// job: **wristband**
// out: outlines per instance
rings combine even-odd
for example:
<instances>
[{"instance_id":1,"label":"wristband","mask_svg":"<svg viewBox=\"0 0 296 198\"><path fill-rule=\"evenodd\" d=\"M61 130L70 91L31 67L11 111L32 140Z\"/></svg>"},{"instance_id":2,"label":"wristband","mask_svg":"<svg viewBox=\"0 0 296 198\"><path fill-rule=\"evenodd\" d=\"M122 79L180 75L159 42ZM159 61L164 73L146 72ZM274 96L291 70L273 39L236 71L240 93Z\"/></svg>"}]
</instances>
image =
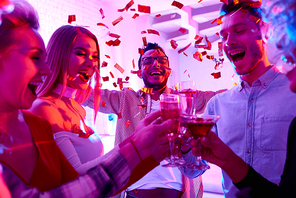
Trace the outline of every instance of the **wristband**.
<instances>
[{"instance_id":1,"label":"wristband","mask_svg":"<svg viewBox=\"0 0 296 198\"><path fill-rule=\"evenodd\" d=\"M129 140L132 145L137 153L140 159L140 161L143 161L140 155L140 154L134 144L132 139Z\"/></svg>"}]
</instances>

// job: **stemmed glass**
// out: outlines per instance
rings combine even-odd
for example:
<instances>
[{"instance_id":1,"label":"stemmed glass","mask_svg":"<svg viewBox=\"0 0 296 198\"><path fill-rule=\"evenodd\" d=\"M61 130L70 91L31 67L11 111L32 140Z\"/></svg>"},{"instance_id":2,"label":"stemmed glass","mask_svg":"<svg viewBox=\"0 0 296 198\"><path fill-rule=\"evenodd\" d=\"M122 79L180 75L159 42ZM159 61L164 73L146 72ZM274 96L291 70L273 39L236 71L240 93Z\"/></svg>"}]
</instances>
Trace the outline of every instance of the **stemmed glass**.
<instances>
[{"instance_id":1,"label":"stemmed glass","mask_svg":"<svg viewBox=\"0 0 296 198\"><path fill-rule=\"evenodd\" d=\"M170 149L170 158L168 159L169 163L167 164L162 165L162 166L169 167L173 167L182 165L185 163L181 160L183 159L178 158L178 153L175 153L175 141L179 134L180 122L180 107L179 96L175 94L168 94L164 93L160 96L160 100L161 118L164 120L170 119L174 119L174 121L172 129L166 135L169 141Z\"/></svg>"},{"instance_id":2,"label":"stemmed glass","mask_svg":"<svg viewBox=\"0 0 296 198\"><path fill-rule=\"evenodd\" d=\"M203 115L196 114L192 115L181 115L182 122L186 125L189 130L188 132L187 130L188 135L192 137L196 140L200 141L200 138L207 135L211 129L220 117L221 116L211 115ZM187 167L191 169L200 170L206 170L210 168L210 166L205 163L203 161L201 156L197 156L197 160L192 164L188 164Z\"/></svg>"}]
</instances>

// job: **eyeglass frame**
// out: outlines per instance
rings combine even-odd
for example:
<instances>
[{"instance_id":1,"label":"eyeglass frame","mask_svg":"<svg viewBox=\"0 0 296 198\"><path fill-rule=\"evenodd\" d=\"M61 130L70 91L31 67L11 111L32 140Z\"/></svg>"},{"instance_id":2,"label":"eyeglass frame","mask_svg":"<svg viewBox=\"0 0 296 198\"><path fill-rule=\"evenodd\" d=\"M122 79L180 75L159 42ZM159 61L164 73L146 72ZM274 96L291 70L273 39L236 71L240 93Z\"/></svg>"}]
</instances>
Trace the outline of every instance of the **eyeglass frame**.
<instances>
[{"instance_id":1,"label":"eyeglass frame","mask_svg":"<svg viewBox=\"0 0 296 198\"><path fill-rule=\"evenodd\" d=\"M169 62L168 56L164 55L166 56L160 56L150 57L152 56L147 57L143 57L141 61L142 64L145 65L151 66L155 61L155 59L158 63L163 64L165 64ZM149 57L150 59L153 58L154 59L152 63L150 64L145 64L143 63L145 59L148 59ZM166 63L160 63L158 60L159 57L165 58L164 57L166 58Z\"/></svg>"}]
</instances>

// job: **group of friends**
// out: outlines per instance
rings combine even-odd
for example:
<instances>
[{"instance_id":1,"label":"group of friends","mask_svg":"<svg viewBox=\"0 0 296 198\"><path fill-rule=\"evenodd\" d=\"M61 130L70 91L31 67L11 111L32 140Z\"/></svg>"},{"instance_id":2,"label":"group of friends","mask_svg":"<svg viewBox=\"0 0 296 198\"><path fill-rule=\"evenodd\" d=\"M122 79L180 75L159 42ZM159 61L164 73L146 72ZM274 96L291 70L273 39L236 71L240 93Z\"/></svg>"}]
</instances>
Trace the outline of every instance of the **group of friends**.
<instances>
[{"instance_id":1,"label":"group of friends","mask_svg":"<svg viewBox=\"0 0 296 198\"><path fill-rule=\"evenodd\" d=\"M282 51L283 56L292 66L296 62L296 3L292 0L270 0L263 13L261 3L248 0L233 1L229 0L221 6L222 21L220 35L224 52L240 79L238 84L229 90L209 91L196 91L196 113L211 115L219 115L220 118L210 133L199 141L191 141L191 147L181 148L181 154L186 163L182 166L174 167L163 167L169 154L169 145L165 134L172 128L173 119L163 121L160 117L159 98L162 93L176 93L166 85L171 72L168 58L163 48L155 43L149 43L143 49L138 62L139 69L138 76L153 93L125 88L121 91L100 89L100 51L97 37L84 27L67 25L58 28L51 37L46 47L38 31L39 25L37 12L27 1L13 0L14 11L2 12L2 22L0 26L0 77L5 82L0 85L0 161L2 168L0 183L0 197L109 197L113 196L133 198L160 197L202 197L203 191L201 176L204 171L190 169L185 164L193 162L199 154L207 161L221 167L223 174L222 187L226 198L243 197L295 197L296 175L295 161L296 95L296 69L292 68L287 74L281 73L275 65L270 64L266 54L266 45L269 40ZM103 113L112 113L122 116L117 122L114 149L104 155L103 143L85 121L86 112L83 106L88 106ZM273 30L272 39L263 31L268 24L272 24ZM97 84L92 88L91 83L93 76ZM129 127L125 126L129 120Z\"/></svg>"}]
</instances>

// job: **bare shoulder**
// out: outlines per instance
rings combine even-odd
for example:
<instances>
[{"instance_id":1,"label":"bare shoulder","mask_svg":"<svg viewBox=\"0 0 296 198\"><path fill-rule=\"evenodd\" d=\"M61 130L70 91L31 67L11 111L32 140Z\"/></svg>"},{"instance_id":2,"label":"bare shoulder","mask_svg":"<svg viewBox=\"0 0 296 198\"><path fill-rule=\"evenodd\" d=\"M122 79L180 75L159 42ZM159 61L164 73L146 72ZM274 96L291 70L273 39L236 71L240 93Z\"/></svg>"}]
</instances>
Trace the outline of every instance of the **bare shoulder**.
<instances>
[{"instance_id":1,"label":"bare shoulder","mask_svg":"<svg viewBox=\"0 0 296 198\"><path fill-rule=\"evenodd\" d=\"M58 112L58 108L54 101L43 98L37 98L33 103L31 108L28 110L34 113L47 119L49 118L47 117L52 117L52 115L56 115L55 116L59 114Z\"/></svg>"}]
</instances>

